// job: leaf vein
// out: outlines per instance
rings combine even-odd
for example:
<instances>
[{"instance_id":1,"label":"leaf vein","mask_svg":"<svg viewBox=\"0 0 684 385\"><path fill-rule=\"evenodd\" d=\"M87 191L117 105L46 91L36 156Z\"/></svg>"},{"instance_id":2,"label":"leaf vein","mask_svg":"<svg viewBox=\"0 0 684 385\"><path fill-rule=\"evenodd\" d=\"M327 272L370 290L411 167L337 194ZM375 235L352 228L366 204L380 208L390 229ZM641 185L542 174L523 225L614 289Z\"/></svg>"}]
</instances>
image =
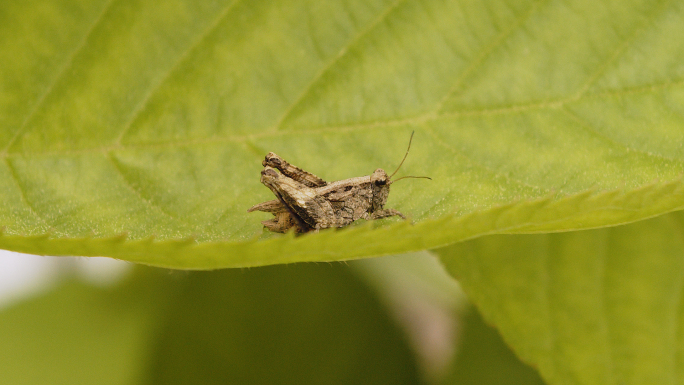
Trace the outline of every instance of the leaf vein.
<instances>
[{"instance_id":1,"label":"leaf vein","mask_svg":"<svg viewBox=\"0 0 684 385\"><path fill-rule=\"evenodd\" d=\"M76 57L87 45L88 40L96 28L101 22L103 20L104 16L116 0L109 0L101 12L87 31L82 40L77 46L75 50L69 55L64 63L51 83L40 96L37 100L35 105L2 151L0 151L0 156L6 156L9 150L12 146L26 129L30 121L40 109L48 96L52 93L55 87L64 76L69 68L72 66Z\"/></svg>"},{"instance_id":2,"label":"leaf vein","mask_svg":"<svg viewBox=\"0 0 684 385\"><path fill-rule=\"evenodd\" d=\"M135 121L145 109L153 96L170 77L178 66L184 62L189 57L190 53L204 41L215 29L219 27L221 23L229 14L241 0L235 0L222 11L218 15L214 21L207 27L189 47L178 56L176 61L170 66L164 75L160 77L158 82L150 87L146 95L142 98L140 102L134 109L130 117L123 127L121 131L114 141L114 147L121 147L121 142L123 138L131 128Z\"/></svg>"},{"instance_id":3,"label":"leaf vein","mask_svg":"<svg viewBox=\"0 0 684 385\"><path fill-rule=\"evenodd\" d=\"M540 186L534 186L520 180L515 179L510 176L500 172L499 170L492 169L478 161L476 161L468 156L463 152L448 144L448 142L440 138L438 134L433 129L426 125L422 127L434 138L436 143L456 155L460 156L468 161L472 164L494 175L496 175L519 186L529 188L533 190L548 193L551 191Z\"/></svg>"},{"instance_id":4,"label":"leaf vein","mask_svg":"<svg viewBox=\"0 0 684 385\"><path fill-rule=\"evenodd\" d=\"M433 110L434 114L440 112L443 108L446 101L454 95L459 89L468 76L479 68L483 64L496 48L500 46L517 30L518 30L543 3L548 2L547 0L539 0L534 3L527 11L514 20L508 28L500 33L490 44L480 51L480 53L466 69L461 74L456 80L453 86L437 104Z\"/></svg>"},{"instance_id":5,"label":"leaf vein","mask_svg":"<svg viewBox=\"0 0 684 385\"><path fill-rule=\"evenodd\" d=\"M421 125L438 119L451 118L473 117L506 114L533 111L538 111L544 109L562 109L564 105L577 101L573 99L559 99L554 100L480 110L461 111L437 114L433 112L412 117L392 120L387 120L354 124L321 126L309 128L307 132L313 134L333 132L352 132L388 128L405 125ZM260 138L271 138L277 136L287 135L287 132L277 131L265 131L261 133L230 136L211 136L194 139L170 140L154 142L148 142L128 143L124 145L113 145L75 150L68 150L48 151L29 154L46 156L65 155L75 155L91 153L98 153L105 154L112 151L124 149L155 148L181 148L189 146L229 142L237 143L256 140ZM654 92L664 89L684 86L684 79L674 81L652 84L615 91L598 92L584 95L582 99L609 97L619 97L624 95ZM11 158L13 154L0 152L0 157Z\"/></svg>"},{"instance_id":6,"label":"leaf vein","mask_svg":"<svg viewBox=\"0 0 684 385\"><path fill-rule=\"evenodd\" d=\"M120 176L124 186L129 190L137 197L147 206L160 212L165 216L170 218L175 221L180 222L192 226L191 224L183 220L177 216L171 213L166 210L160 205L156 203L152 200L145 197L129 180L121 166L112 153L109 153L106 157L109 162L113 165L113 167Z\"/></svg>"},{"instance_id":7,"label":"leaf vein","mask_svg":"<svg viewBox=\"0 0 684 385\"><path fill-rule=\"evenodd\" d=\"M19 190L22 201L25 203L31 213L39 220L45 224L48 228L53 229L54 227L48 222L46 218L39 214L37 210L30 201L23 186L15 168L11 163L8 158L5 158L5 163L10 172L11 177L17 186Z\"/></svg>"},{"instance_id":8,"label":"leaf vein","mask_svg":"<svg viewBox=\"0 0 684 385\"><path fill-rule=\"evenodd\" d=\"M402 3L407 0L397 0L383 12L365 28L361 30L350 40L348 44L344 45L337 54L333 57L331 61L323 66L312 78L310 82L304 87L299 95L289 106L275 124L269 131L276 131L280 130L283 123L311 91L313 87L323 75L331 69L349 50L352 46L360 41L362 37L363 37L371 31Z\"/></svg>"},{"instance_id":9,"label":"leaf vein","mask_svg":"<svg viewBox=\"0 0 684 385\"><path fill-rule=\"evenodd\" d=\"M590 122L564 107L560 110L577 122L580 127L595 137L607 143L612 144L617 147L622 148L627 152L638 153L650 158L656 158L670 162L684 165L684 161L678 159L670 158L660 154L652 153L631 147L624 143L615 140L601 133L593 127Z\"/></svg>"},{"instance_id":10,"label":"leaf vein","mask_svg":"<svg viewBox=\"0 0 684 385\"><path fill-rule=\"evenodd\" d=\"M670 0L661 2L660 6L654 8L653 12L648 15L646 20L635 28L629 36L621 43L617 47L613 53L603 63L598 66L596 71L590 76L583 86L580 87L576 95L572 99L579 100L610 66L613 63L634 43L639 35L645 31L647 25L653 22L659 12L663 10L668 5L673 2Z\"/></svg>"}]
</instances>

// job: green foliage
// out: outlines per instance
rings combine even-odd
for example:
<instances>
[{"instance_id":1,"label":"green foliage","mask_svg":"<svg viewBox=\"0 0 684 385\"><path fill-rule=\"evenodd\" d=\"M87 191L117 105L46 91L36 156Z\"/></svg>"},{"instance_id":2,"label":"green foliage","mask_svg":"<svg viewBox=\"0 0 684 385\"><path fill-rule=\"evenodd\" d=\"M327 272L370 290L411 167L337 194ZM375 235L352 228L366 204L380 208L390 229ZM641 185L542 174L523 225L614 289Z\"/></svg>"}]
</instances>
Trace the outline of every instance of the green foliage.
<instances>
[{"instance_id":1,"label":"green foliage","mask_svg":"<svg viewBox=\"0 0 684 385\"><path fill-rule=\"evenodd\" d=\"M147 354L147 339L155 328L155 316L160 311L158 298L164 293L154 286L158 281L148 279L116 290L103 290L78 282L66 282L53 292L3 310L0 314L0 367L4 383L22 385L46 383L59 385L96 383L105 385L128 384L136 383L143 373L143 367Z\"/></svg>"},{"instance_id":2,"label":"green foliage","mask_svg":"<svg viewBox=\"0 0 684 385\"><path fill-rule=\"evenodd\" d=\"M387 384L414 384L419 382L416 363L403 336L370 290L344 265L308 265L270 267L246 271L237 269L212 272L174 273L145 269L118 287L103 290L76 283L67 283L51 294L19 305L0 313L0 371L6 384L275 384Z\"/></svg>"},{"instance_id":3,"label":"green foliage","mask_svg":"<svg viewBox=\"0 0 684 385\"><path fill-rule=\"evenodd\" d=\"M167 267L205 269L317 260L339 260L431 248L490 233L570 230L621 224L682 208L681 161L681 44L675 37L683 34L679 4L662 1L601 2L577 0L573 5L528 1L460 2L345 1L329 2L220 1L197 3L185 1L37 1L1 4L0 61L4 63L0 78L0 227L4 228L0 246L17 251L57 255L102 255ZM377 167L396 168L412 129L417 131L410 157L400 173L431 176L434 181L406 180L394 186L388 205L410 215L415 227L385 219L379 224L295 239L263 235L260 223L268 214L247 214L247 207L273 197L259 182L260 159L270 150L330 181L371 173Z\"/></svg>"},{"instance_id":4,"label":"green foliage","mask_svg":"<svg viewBox=\"0 0 684 385\"><path fill-rule=\"evenodd\" d=\"M604 229L557 234L489 236L437 250L448 270L454 274L488 321L496 325L508 343L515 348L521 359L533 365L550 384L569 383L588 384L678 384L684 381L682 297L684 290L684 241L682 230L684 214L679 212L628 225Z\"/></svg>"},{"instance_id":5,"label":"green foliage","mask_svg":"<svg viewBox=\"0 0 684 385\"><path fill-rule=\"evenodd\" d=\"M544 383L536 372L528 366L522 365L512 352L503 342L495 329L485 324L479 314L473 309L469 309L462 319L464 326L463 335L456 358L453 363L450 373L445 376L441 383L446 385L465 384L486 384L509 385L521 384L530 385L540 385Z\"/></svg>"},{"instance_id":6,"label":"green foliage","mask_svg":"<svg viewBox=\"0 0 684 385\"><path fill-rule=\"evenodd\" d=\"M0 4L0 248L39 254L105 256L169 268L208 269L316 261L338 261L434 248L449 271L458 278L487 321L496 326L512 349L550 384L683 383L681 349L682 213L671 213L683 208L684 107L684 10L680 2L635 0L512 1L440 0L231 1L33 0ZM187 363L198 369L213 360L248 360L267 367L275 361L261 345L247 346L217 321L182 311L197 304L200 315L216 303L219 320L232 319L229 329L251 328L223 312L232 307L249 316L253 298L286 312L298 310L311 335L289 327L281 344L296 344L291 336L301 336L311 348L303 361L329 354L313 336L327 323L342 331L354 345L376 332L383 340L364 357L380 360L390 345L396 355L377 365L387 374L398 364L397 382L416 382L414 363L377 304L329 270L269 268L247 283L239 272L191 273L186 288L161 290L174 285L154 279L136 300L111 294L113 303L133 301L114 317L104 294L69 285L32 309L3 314L7 340L27 350L3 358L27 361L43 346L23 343L38 332L20 319L51 319L54 325L70 324L54 306L59 300L78 322L55 332L57 344L47 352L92 342L117 355L115 364L133 380L149 373L138 360L147 345L139 339L161 332L148 381L168 382L182 377ZM259 183L260 160L269 150L329 181L372 173L379 166L391 172L401 159L411 130L416 132L410 156L398 175L429 175L433 181L405 180L394 185L387 205L409 215L412 223L389 219L299 237L264 233L259 222L269 216L245 210L273 195ZM291 274L339 303L273 299ZM341 358L306 378L334 377L362 370ZM220 336L226 350L190 358L180 352L185 345L201 350L210 336ZM77 352L79 365L95 371L107 356ZM329 314L360 325L357 336ZM161 314L172 314L177 323L160 322ZM468 372L456 371L453 378L473 378ZM94 315L80 305L92 301ZM356 318L368 307L369 319ZM340 289L350 300L331 294Z\"/></svg>"}]
</instances>

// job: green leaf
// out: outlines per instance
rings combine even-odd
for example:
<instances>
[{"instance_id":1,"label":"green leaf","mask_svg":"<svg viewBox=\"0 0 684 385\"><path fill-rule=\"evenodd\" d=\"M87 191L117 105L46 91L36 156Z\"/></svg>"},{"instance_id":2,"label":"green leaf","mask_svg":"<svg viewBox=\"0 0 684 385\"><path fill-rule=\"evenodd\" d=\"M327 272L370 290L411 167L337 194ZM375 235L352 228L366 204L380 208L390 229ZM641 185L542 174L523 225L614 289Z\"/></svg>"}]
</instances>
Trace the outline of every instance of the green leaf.
<instances>
[{"instance_id":1,"label":"green leaf","mask_svg":"<svg viewBox=\"0 0 684 385\"><path fill-rule=\"evenodd\" d=\"M248 270L231 269L212 272L170 273L166 271L145 269L121 286L107 290L97 289L80 284L66 284L53 293L15 306L0 313L0 371L4 382L14 384L272 384L422 384L414 355L401 332L376 298L374 292L343 264L327 265L301 264Z\"/></svg>"},{"instance_id":2,"label":"green leaf","mask_svg":"<svg viewBox=\"0 0 684 385\"><path fill-rule=\"evenodd\" d=\"M148 356L150 335L156 330L155 321L162 308L165 293L162 278L149 274L118 288L98 288L75 281L64 282L52 292L17 304L0 312L0 370L4 383L17 385L44 384L93 384L113 385L137 384L146 371L144 366Z\"/></svg>"},{"instance_id":3,"label":"green leaf","mask_svg":"<svg viewBox=\"0 0 684 385\"><path fill-rule=\"evenodd\" d=\"M340 260L431 248L490 233L557 231L617 225L684 208L684 187L681 182L684 133L684 40L672 37L684 35L684 11L678 2L582 0L561 3L537 1L409 1L357 0L320 2L311 0L278 1L133 1L36 0L0 3L0 178L0 248L51 255L102 255L161 266L204 269L306 261ZM274 196L259 183L260 159L270 150L329 181L370 174L377 166L391 171L398 165L412 130L417 131L409 158L398 175L429 175L434 181L406 180L393 187L387 206L408 214L415 226L389 219L343 231L327 231L298 238L264 235L259 222L269 215L245 210Z\"/></svg>"},{"instance_id":4,"label":"green leaf","mask_svg":"<svg viewBox=\"0 0 684 385\"><path fill-rule=\"evenodd\" d=\"M536 371L521 362L506 345L493 327L486 325L477 311L471 307L463 311L461 322L463 330L456 358L450 373L439 383L445 385L477 384L482 385L544 385Z\"/></svg>"},{"instance_id":5,"label":"green leaf","mask_svg":"<svg viewBox=\"0 0 684 385\"><path fill-rule=\"evenodd\" d=\"M429 251L369 259L349 264L352 269L360 273L375 290L407 332L406 335L422 365L428 383L448 385L465 384L492 385L530 385L543 383L536 371L520 361L502 339L494 328L485 324L478 312L472 306L458 284L444 268L441 262Z\"/></svg>"},{"instance_id":6,"label":"green leaf","mask_svg":"<svg viewBox=\"0 0 684 385\"><path fill-rule=\"evenodd\" d=\"M617 227L559 234L529 235L495 235L447 247L436 251L452 275L458 278L469 298L477 305L486 320L496 326L504 338L521 359L535 367L549 384L677 384L684 380L684 330L682 294L684 290L684 213L678 212L641 222Z\"/></svg>"}]
</instances>

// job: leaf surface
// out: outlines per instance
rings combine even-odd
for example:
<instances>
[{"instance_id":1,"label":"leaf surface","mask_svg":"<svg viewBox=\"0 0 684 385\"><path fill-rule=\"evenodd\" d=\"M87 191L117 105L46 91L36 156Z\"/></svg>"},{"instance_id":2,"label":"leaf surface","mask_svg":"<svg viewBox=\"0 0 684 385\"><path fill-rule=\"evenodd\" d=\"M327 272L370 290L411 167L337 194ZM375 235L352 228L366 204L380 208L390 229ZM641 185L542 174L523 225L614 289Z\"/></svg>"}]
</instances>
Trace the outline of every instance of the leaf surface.
<instances>
[{"instance_id":1,"label":"leaf surface","mask_svg":"<svg viewBox=\"0 0 684 385\"><path fill-rule=\"evenodd\" d=\"M557 234L513 235L493 235L435 250L450 273L457 278L486 321L495 325L505 340L522 360L536 368L548 384L680 384L684 382L684 323L683 319L684 267L684 214L677 212L625 226Z\"/></svg>"},{"instance_id":2,"label":"leaf surface","mask_svg":"<svg viewBox=\"0 0 684 385\"><path fill-rule=\"evenodd\" d=\"M458 352L450 371L439 384L446 385L469 384L494 385L545 385L538 373L533 369L521 362L504 342L496 329L486 324L475 309L468 307L462 314L462 335Z\"/></svg>"},{"instance_id":3,"label":"leaf surface","mask_svg":"<svg viewBox=\"0 0 684 385\"><path fill-rule=\"evenodd\" d=\"M0 176L0 248L51 255L103 255L160 266L201 269L358 258L432 248L491 233L560 231L617 225L683 208L684 190L681 182L684 134L684 40L671 37L684 35L684 10L679 2L665 1L440 1L290 1L287 5L274 1L119 1L36 0L0 4ZM264 234L259 222L269 215L245 212L250 206L274 197L259 181L260 161L269 150L328 181L370 174L378 166L392 172L404 153L411 130L416 133L409 157L398 175L428 175L434 180L406 180L394 185L387 206L409 215L414 226L388 219L342 231L326 231L296 239Z\"/></svg>"}]
</instances>

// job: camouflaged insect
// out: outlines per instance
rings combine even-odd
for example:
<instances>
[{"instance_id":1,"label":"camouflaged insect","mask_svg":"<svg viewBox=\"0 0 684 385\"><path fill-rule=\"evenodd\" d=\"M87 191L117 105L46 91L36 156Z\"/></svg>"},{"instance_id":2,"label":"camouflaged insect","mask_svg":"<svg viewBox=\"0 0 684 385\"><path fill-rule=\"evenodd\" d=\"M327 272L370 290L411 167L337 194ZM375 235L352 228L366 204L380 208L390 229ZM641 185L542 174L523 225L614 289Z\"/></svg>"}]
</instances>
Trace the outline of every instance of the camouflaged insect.
<instances>
[{"instance_id":1,"label":"camouflaged insect","mask_svg":"<svg viewBox=\"0 0 684 385\"><path fill-rule=\"evenodd\" d=\"M388 198L390 186L393 182L383 169L376 169L371 175L346 179L330 183L289 163L271 151L261 164L265 167L261 172L261 182L273 192L277 199L258 204L250 208L247 212L258 211L268 212L274 215L273 219L261 222L267 229L274 232L286 232L291 230L301 233L323 229L344 227L360 219L373 220L393 216L399 216L405 219L404 215L396 210L383 208Z\"/></svg>"}]
</instances>

